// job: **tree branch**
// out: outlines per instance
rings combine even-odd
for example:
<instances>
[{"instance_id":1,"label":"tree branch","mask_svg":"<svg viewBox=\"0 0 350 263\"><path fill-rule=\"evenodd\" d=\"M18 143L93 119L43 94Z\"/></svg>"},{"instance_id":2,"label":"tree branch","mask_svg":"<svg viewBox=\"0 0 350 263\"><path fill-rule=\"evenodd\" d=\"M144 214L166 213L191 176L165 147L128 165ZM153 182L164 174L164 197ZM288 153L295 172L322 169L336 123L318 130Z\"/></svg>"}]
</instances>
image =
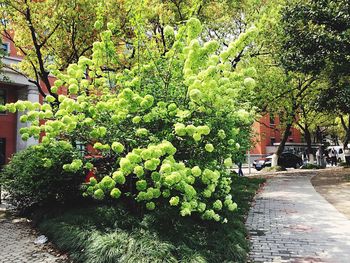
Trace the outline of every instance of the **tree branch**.
<instances>
[{"instance_id":1,"label":"tree branch","mask_svg":"<svg viewBox=\"0 0 350 263\"><path fill-rule=\"evenodd\" d=\"M306 131L305 127L303 127L298 121L296 122L295 122L300 129L305 133L305 129Z\"/></svg>"},{"instance_id":2,"label":"tree branch","mask_svg":"<svg viewBox=\"0 0 350 263\"><path fill-rule=\"evenodd\" d=\"M243 53L245 48L243 48L239 53L231 62L232 68L234 69L236 68L238 63L239 63L243 56Z\"/></svg>"},{"instance_id":3,"label":"tree branch","mask_svg":"<svg viewBox=\"0 0 350 263\"><path fill-rule=\"evenodd\" d=\"M52 94L51 89L51 85L48 78L49 74L45 69L44 65L43 56L41 52L41 47L39 43L38 42L37 35L36 31L32 22L30 6L29 8L27 1L25 1L27 6L26 11L26 16L25 16L28 23L29 31L30 29L31 36L34 46L35 49L38 62L40 71L38 72L33 62L32 64L33 68L37 73L40 77L41 79L44 83L49 93L54 96L56 94Z\"/></svg>"},{"instance_id":4,"label":"tree branch","mask_svg":"<svg viewBox=\"0 0 350 263\"><path fill-rule=\"evenodd\" d=\"M182 14L180 6L181 2L180 0L179 3L175 0L171 0L171 1L175 6L179 15L179 16L181 20L181 21L185 19L184 18Z\"/></svg>"},{"instance_id":5,"label":"tree branch","mask_svg":"<svg viewBox=\"0 0 350 263\"><path fill-rule=\"evenodd\" d=\"M343 115L340 115L341 125L342 123L343 128L345 131L349 129L350 128L346 125ZM350 124L350 117L349 119L349 126Z\"/></svg>"}]
</instances>

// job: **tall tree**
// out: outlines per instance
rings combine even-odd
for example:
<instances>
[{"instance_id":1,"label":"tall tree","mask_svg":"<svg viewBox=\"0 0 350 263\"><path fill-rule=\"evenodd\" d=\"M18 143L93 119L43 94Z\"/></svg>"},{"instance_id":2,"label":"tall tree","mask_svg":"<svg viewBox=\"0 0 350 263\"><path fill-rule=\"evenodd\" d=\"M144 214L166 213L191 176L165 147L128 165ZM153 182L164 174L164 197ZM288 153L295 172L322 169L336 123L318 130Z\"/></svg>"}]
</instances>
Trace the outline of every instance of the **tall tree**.
<instances>
[{"instance_id":1,"label":"tall tree","mask_svg":"<svg viewBox=\"0 0 350 263\"><path fill-rule=\"evenodd\" d=\"M342 120L343 127L346 133L344 137L343 143L346 147L350 138L350 124L345 121L344 115L350 115L350 69L350 22L349 18L350 14L350 2L346 0L311 0L307 1L295 1L284 8L283 12L282 25L285 36L282 40L282 44L284 52L283 61L283 65L290 70L293 70L322 77L328 84L328 89L323 91L319 99L319 107L330 112L337 112Z\"/></svg>"},{"instance_id":2,"label":"tall tree","mask_svg":"<svg viewBox=\"0 0 350 263\"><path fill-rule=\"evenodd\" d=\"M282 132L282 136L281 141L276 151L273 164L277 165L277 161L284 148L290 134L291 128L300 124L304 132L310 153L311 153L311 140L310 127L305 122L300 123L301 119L308 113L304 110L311 107L310 101L315 101L319 94L324 89L324 85L320 85L318 76L308 72L299 71L292 67L285 67L285 57L291 56L288 49L282 44L286 43L282 9L289 4L282 1L278 1L269 14L269 16L264 18L263 26L260 31L259 37L254 44L260 48L259 53L262 55L249 62L256 67L258 74L258 82L253 97L261 115L268 114L279 116L280 122L278 129Z\"/></svg>"},{"instance_id":3,"label":"tall tree","mask_svg":"<svg viewBox=\"0 0 350 263\"><path fill-rule=\"evenodd\" d=\"M315 102L312 97L307 98L301 106L298 117L296 121L296 127L303 133L304 139L307 145L307 150L309 158L309 161L313 162L314 160L312 145L314 143L323 143L324 138L328 135L331 135L334 125L335 118L334 114L330 114L327 112L319 111L315 106Z\"/></svg>"},{"instance_id":4,"label":"tall tree","mask_svg":"<svg viewBox=\"0 0 350 263\"><path fill-rule=\"evenodd\" d=\"M28 80L37 86L40 93L44 96L48 93L55 96L51 91L50 71L49 66L54 64L60 69L64 69L71 63L77 62L78 58L83 55L88 55L91 53L93 42L98 39L98 35L94 28L94 24L97 18L96 7L102 1L96 0L48 0L40 1L18 0L1 0L0 11L2 17L1 32L2 37L14 43L23 59L18 65L6 65L21 74L28 78ZM127 14L122 7L122 1L114 1L114 8L110 9L110 12L121 20Z\"/></svg>"},{"instance_id":5,"label":"tall tree","mask_svg":"<svg viewBox=\"0 0 350 263\"><path fill-rule=\"evenodd\" d=\"M316 80L316 79L311 76L300 73L296 73L291 71L285 71L278 60L273 60L271 54L263 60L260 59L254 62L255 65L258 72L257 77L258 84L255 90L255 105L257 105L261 115L268 114L279 117L280 123L278 128L282 133L281 141L275 153L277 157L277 159L274 164L276 164L279 157L283 151L291 131L292 127L296 125L300 117L300 113L305 102L310 99L310 95Z\"/></svg>"}]
</instances>

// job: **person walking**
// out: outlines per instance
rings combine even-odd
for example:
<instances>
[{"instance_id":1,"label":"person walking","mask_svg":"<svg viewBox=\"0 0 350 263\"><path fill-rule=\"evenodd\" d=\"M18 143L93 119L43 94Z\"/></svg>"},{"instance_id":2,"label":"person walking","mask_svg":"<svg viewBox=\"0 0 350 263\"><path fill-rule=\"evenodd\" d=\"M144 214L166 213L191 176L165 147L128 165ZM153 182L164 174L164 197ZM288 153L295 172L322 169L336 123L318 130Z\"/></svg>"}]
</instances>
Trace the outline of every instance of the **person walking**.
<instances>
[{"instance_id":1,"label":"person walking","mask_svg":"<svg viewBox=\"0 0 350 263\"><path fill-rule=\"evenodd\" d=\"M308 155L306 150L304 150L302 156L303 164L307 164L308 162Z\"/></svg>"},{"instance_id":2,"label":"person walking","mask_svg":"<svg viewBox=\"0 0 350 263\"><path fill-rule=\"evenodd\" d=\"M320 166L322 165L321 160L321 152L319 147L316 152L316 163L319 167Z\"/></svg>"},{"instance_id":3,"label":"person walking","mask_svg":"<svg viewBox=\"0 0 350 263\"><path fill-rule=\"evenodd\" d=\"M326 165L330 165L331 162L329 153L331 152L328 150L327 151L326 149L325 154Z\"/></svg>"},{"instance_id":4,"label":"person walking","mask_svg":"<svg viewBox=\"0 0 350 263\"><path fill-rule=\"evenodd\" d=\"M242 169L242 162L240 162L237 164L238 168L238 176L244 176Z\"/></svg>"},{"instance_id":5,"label":"person walking","mask_svg":"<svg viewBox=\"0 0 350 263\"><path fill-rule=\"evenodd\" d=\"M337 152L334 147L333 149L332 147L331 154L331 164L333 167L333 163L336 167L337 165Z\"/></svg>"}]
</instances>

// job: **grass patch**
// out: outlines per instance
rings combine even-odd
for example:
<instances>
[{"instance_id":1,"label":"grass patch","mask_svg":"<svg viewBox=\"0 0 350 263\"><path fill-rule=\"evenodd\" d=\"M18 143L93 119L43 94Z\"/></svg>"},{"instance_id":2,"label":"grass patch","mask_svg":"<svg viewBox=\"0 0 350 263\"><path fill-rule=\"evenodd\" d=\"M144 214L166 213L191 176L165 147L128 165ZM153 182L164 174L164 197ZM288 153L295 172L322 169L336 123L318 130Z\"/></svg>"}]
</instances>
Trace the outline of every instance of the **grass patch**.
<instances>
[{"instance_id":1,"label":"grass patch","mask_svg":"<svg viewBox=\"0 0 350 263\"><path fill-rule=\"evenodd\" d=\"M226 214L228 220L226 224L204 221L195 217L179 217L177 210L167 210L150 213L141 218L135 216L127 212L123 206L113 206L109 205L97 206L93 205L67 210L62 213L52 214L43 219L39 225L39 229L45 234L62 250L69 253L71 258L76 262L95 263L130 262L197 262L246 262L249 245L246 238L247 234L244 224L244 220L250 206L250 202L264 179L258 178L234 177L232 194L239 207L235 212Z\"/></svg>"},{"instance_id":2,"label":"grass patch","mask_svg":"<svg viewBox=\"0 0 350 263\"><path fill-rule=\"evenodd\" d=\"M308 164L304 164L299 168L304 169L321 169L324 167L315 164L307 163Z\"/></svg>"},{"instance_id":3,"label":"grass patch","mask_svg":"<svg viewBox=\"0 0 350 263\"><path fill-rule=\"evenodd\" d=\"M340 162L339 165L340 166L347 169L350 168L350 165L345 162Z\"/></svg>"}]
</instances>

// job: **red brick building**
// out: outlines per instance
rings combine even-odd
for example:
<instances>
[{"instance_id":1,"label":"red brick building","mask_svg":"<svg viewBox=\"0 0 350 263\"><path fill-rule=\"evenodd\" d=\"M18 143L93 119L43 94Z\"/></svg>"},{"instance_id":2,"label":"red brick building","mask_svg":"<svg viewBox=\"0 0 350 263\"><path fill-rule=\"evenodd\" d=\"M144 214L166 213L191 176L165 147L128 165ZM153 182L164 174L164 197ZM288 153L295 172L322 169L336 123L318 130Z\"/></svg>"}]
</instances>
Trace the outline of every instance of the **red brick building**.
<instances>
[{"instance_id":1,"label":"red brick building","mask_svg":"<svg viewBox=\"0 0 350 263\"><path fill-rule=\"evenodd\" d=\"M284 132L279 130L279 118L277 117L274 118L267 114L260 119L259 122L255 122L253 126L253 130L255 134L254 142L254 146L250 153L253 159L260 157L269 155L275 152L280 142ZM303 138L301 132L295 128L291 128L290 134L286 143L286 150L289 150L297 152L301 152L305 147L305 143L303 143Z\"/></svg>"},{"instance_id":2,"label":"red brick building","mask_svg":"<svg viewBox=\"0 0 350 263\"><path fill-rule=\"evenodd\" d=\"M21 113L0 112L0 165L6 163L14 152L21 150L29 146L37 143L37 141L32 138L25 142L20 138L19 129L29 124L19 122L19 120ZM39 93L37 87L32 83L28 82L27 78L5 67L2 70L0 78L0 104L15 102L18 100L28 100L34 102L40 102ZM11 42L3 38L1 47L8 55L3 58L2 62L6 65L15 64L21 61L21 56L18 55L15 47Z\"/></svg>"}]
</instances>

